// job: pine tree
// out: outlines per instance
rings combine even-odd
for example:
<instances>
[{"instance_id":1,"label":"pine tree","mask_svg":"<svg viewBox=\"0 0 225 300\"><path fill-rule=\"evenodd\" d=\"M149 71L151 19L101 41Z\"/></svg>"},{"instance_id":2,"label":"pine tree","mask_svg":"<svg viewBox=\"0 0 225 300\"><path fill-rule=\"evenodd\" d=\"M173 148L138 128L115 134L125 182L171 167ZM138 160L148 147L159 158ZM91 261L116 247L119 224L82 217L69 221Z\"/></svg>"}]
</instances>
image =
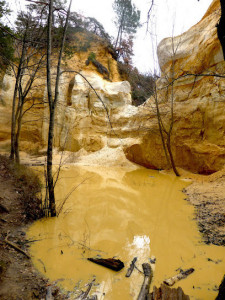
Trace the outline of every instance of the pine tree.
<instances>
[{"instance_id":1,"label":"pine tree","mask_svg":"<svg viewBox=\"0 0 225 300\"><path fill-rule=\"evenodd\" d=\"M124 38L124 34L129 36L133 36L136 33L137 29L140 25L140 12L132 2L131 0L115 0L113 4L113 10L114 10L116 14L116 18L115 23L118 29L117 37L114 46L116 48L120 48L122 42Z\"/></svg>"}]
</instances>

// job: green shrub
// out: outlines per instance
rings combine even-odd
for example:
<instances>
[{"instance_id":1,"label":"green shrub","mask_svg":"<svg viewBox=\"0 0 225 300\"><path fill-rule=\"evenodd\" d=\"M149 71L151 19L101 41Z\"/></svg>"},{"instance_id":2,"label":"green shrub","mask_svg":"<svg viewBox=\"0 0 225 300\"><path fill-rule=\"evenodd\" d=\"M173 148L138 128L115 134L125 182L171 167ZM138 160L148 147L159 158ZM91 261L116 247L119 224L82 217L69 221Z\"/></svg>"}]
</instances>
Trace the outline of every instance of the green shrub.
<instances>
[{"instance_id":1,"label":"green shrub","mask_svg":"<svg viewBox=\"0 0 225 300\"><path fill-rule=\"evenodd\" d=\"M96 54L93 52L91 52L88 57L88 60L92 62L96 60Z\"/></svg>"},{"instance_id":2,"label":"green shrub","mask_svg":"<svg viewBox=\"0 0 225 300\"><path fill-rule=\"evenodd\" d=\"M152 95L154 91L154 87L157 76L149 73L143 74L139 72L137 68L133 68L131 65L119 62L118 63L118 69L121 76L122 80L127 80L131 84L132 98L132 104L136 106L138 106L142 104Z\"/></svg>"}]
</instances>

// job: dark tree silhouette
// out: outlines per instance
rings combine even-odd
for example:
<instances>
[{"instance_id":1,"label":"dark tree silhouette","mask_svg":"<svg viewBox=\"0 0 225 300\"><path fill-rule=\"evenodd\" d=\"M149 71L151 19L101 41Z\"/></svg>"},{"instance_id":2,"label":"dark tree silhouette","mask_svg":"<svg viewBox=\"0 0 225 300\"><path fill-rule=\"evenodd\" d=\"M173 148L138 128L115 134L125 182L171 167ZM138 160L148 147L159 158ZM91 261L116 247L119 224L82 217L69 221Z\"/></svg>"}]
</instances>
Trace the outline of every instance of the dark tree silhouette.
<instances>
[{"instance_id":1,"label":"dark tree silhouette","mask_svg":"<svg viewBox=\"0 0 225 300\"><path fill-rule=\"evenodd\" d=\"M224 59L225 61L225 0L220 0L221 6L221 16L218 24L217 25L217 31L218 37L220 41L222 47Z\"/></svg>"}]
</instances>

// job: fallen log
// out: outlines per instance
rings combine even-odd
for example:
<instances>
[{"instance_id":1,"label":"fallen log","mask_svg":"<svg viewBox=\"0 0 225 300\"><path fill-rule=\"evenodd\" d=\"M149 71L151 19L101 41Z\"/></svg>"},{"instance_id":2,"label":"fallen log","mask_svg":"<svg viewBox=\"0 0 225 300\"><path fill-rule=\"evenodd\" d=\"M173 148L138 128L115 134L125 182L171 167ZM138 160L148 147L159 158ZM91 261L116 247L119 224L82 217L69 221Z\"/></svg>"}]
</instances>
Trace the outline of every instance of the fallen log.
<instances>
[{"instance_id":1,"label":"fallen log","mask_svg":"<svg viewBox=\"0 0 225 300\"><path fill-rule=\"evenodd\" d=\"M131 263L129 268L128 268L127 272L125 276L128 277L130 277L133 271L135 266L135 262L137 261L137 257L134 257L134 258Z\"/></svg>"},{"instance_id":2,"label":"fallen log","mask_svg":"<svg viewBox=\"0 0 225 300\"><path fill-rule=\"evenodd\" d=\"M4 241L6 244L10 246L16 250L21 253L29 259L31 259L31 258L25 251L20 248L15 244L12 242L11 242L7 239L4 240Z\"/></svg>"},{"instance_id":3,"label":"fallen log","mask_svg":"<svg viewBox=\"0 0 225 300\"><path fill-rule=\"evenodd\" d=\"M162 300L162 299L166 300L170 299L175 300L190 300L190 297L187 295L185 295L181 287L175 288L171 288L168 286L164 284L160 284L162 285L158 288L155 286L153 287L153 291L149 296L148 300Z\"/></svg>"},{"instance_id":4,"label":"fallen log","mask_svg":"<svg viewBox=\"0 0 225 300\"><path fill-rule=\"evenodd\" d=\"M144 280L139 294L137 300L144 300L148 299L149 295L149 290L152 278L152 272L150 264L146 263L145 262L142 266L144 274Z\"/></svg>"},{"instance_id":5,"label":"fallen log","mask_svg":"<svg viewBox=\"0 0 225 300\"><path fill-rule=\"evenodd\" d=\"M184 271L182 270L181 269L180 273L163 281L163 283L164 283L169 286L173 286L176 282L182 279L185 279L186 277L194 272L194 268L190 268Z\"/></svg>"},{"instance_id":6,"label":"fallen log","mask_svg":"<svg viewBox=\"0 0 225 300\"><path fill-rule=\"evenodd\" d=\"M116 259L110 258L106 259L94 258L88 258L88 260L95 263L110 269L116 271L120 271L123 267L124 269L124 263L121 261Z\"/></svg>"}]
</instances>

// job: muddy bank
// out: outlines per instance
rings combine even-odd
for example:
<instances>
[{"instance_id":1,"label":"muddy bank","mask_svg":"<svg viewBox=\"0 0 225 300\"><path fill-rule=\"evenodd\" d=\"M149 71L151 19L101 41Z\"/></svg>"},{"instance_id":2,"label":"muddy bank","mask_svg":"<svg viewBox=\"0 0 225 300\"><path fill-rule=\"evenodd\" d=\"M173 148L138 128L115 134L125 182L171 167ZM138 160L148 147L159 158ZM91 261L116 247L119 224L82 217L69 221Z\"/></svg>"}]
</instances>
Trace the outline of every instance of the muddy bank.
<instances>
[{"instance_id":1,"label":"muddy bank","mask_svg":"<svg viewBox=\"0 0 225 300\"><path fill-rule=\"evenodd\" d=\"M209 244L210 243L220 246L225 246L225 196L224 192L225 182L225 169L209 176L204 176L192 175L193 183L184 190L188 197L187 200L191 202L195 206L196 210L196 220L198 224L199 230L202 234L205 243Z\"/></svg>"},{"instance_id":2,"label":"muddy bank","mask_svg":"<svg viewBox=\"0 0 225 300\"><path fill-rule=\"evenodd\" d=\"M46 293L46 280L43 279L33 267L30 259L23 254L14 249L9 245L4 242L6 238L28 253L28 248L31 241L27 241L25 233L28 225L35 219L41 215L41 212L39 206L40 202L36 195L39 189L38 180L25 169L21 168L15 169L15 166L11 165L9 161L6 157L0 156L0 189L1 193L0 200L0 245L0 299L40 299L45 297Z\"/></svg>"}]
</instances>

